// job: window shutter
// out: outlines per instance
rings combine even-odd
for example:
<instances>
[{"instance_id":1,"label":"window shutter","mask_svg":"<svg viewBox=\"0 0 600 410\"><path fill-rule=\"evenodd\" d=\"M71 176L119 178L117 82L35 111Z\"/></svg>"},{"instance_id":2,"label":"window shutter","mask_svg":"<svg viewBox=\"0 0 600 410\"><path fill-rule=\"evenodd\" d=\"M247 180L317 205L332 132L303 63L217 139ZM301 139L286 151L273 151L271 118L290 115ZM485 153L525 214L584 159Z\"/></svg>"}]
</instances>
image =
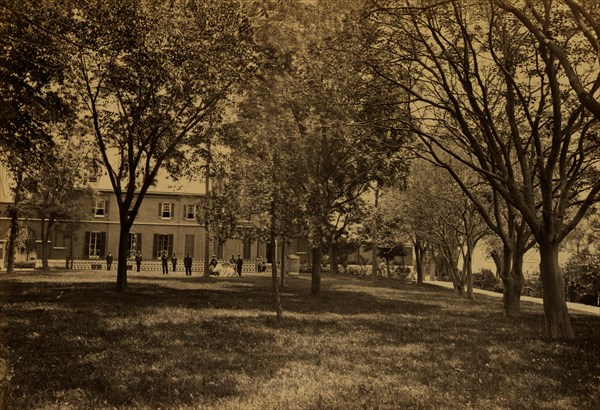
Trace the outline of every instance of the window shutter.
<instances>
[{"instance_id":1,"label":"window shutter","mask_svg":"<svg viewBox=\"0 0 600 410\"><path fill-rule=\"evenodd\" d=\"M175 215L175 203L171 203L171 219L174 219Z\"/></svg>"},{"instance_id":2,"label":"window shutter","mask_svg":"<svg viewBox=\"0 0 600 410\"><path fill-rule=\"evenodd\" d=\"M89 252L90 236L90 232L85 232L84 248L83 253L84 257L89 258Z\"/></svg>"},{"instance_id":3,"label":"window shutter","mask_svg":"<svg viewBox=\"0 0 600 410\"><path fill-rule=\"evenodd\" d=\"M100 232L99 235L99 248L100 258L104 258L106 255L106 232Z\"/></svg>"},{"instance_id":4,"label":"window shutter","mask_svg":"<svg viewBox=\"0 0 600 410\"><path fill-rule=\"evenodd\" d=\"M153 243L153 250L152 259L156 259L158 256L158 242L159 236L158 234L154 234Z\"/></svg>"},{"instance_id":5,"label":"window shutter","mask_svg":"<svg viewBox=\"0 0 600 410\"><path fill-rule=\"evenodd\" d=\"M173 254L173 248L174 236L173 234L169 234L168 237L168 254L171 255Z\"/></svg>"},{"instance_id":6,"label":"window shutter","mask_svg":"<svg viewBox=\"0 0 600 410\"><path fill-rule=\"evenodd\" d=\"M190 235L186 234L185 237L185 242L184 246L186 255L188 252L192 258L194 255L195 235Z\"/></svg>"},{"instance_id":7,"label":"window shutter","mask_svg":"<svg viewBox=\"0 0 600 410\"><path fill-rule=\"evenodd\" d=\"M111 199L107 198L105 199L104 200L104 216L107 217L108 217L109 211L109 206L110 200Z\"/></svg>"},{"instance_id":8,"label":"window shutter","mask_svg":"<svg viewBox=\"0 0 600 410\"><path fill-rule=\"evenodd\" d=\"M158 216L161 217L162 217L162 202L159 202L158 211Z\"/></svg>"}]
</instances>

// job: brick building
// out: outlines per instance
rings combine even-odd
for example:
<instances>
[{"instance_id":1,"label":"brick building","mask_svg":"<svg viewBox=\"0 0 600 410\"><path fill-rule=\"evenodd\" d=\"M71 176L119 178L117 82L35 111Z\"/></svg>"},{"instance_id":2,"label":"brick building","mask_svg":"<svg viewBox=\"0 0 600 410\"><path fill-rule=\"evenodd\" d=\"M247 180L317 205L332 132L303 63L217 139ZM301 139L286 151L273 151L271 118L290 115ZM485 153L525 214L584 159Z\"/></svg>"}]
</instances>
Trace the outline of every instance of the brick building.
<instances>
[{"instance_id":1,"label":"brick building","mask_svg":"<svg viewBox=\"0 0 600 410\"><path fill-rule=\"evenodd\" d=\"M196 218L196 209L206 194L202 191L203 183L175 183L164 177L147 193L130 232L128 243L128 258L133 258L137 250L141 252L144 263L157 260L161 252L165 251L170 255L177 254L182 265L183 256L189 252L198 267L204 259L206 231ZM48 247L48 253L51 266L65 266L67 258L76 260L76 266L88 269L95 260L103 260L109 251L117 258L120 225L118 205L111 189L107 188L108 181L101 178L91 183L97 195L86 220L80 221L72 228L66 223L57 223L52 230ZM231 239L222 244L214 240L209 243L209 257L216 255L218 259L228 260L232 255L239 256L250 262L258 257L265 259L267 244L251 238L245 239ZM41 246L40 221L35 215L23 215L16 246L16 262L37 261ZM4 267L10 227L10 222L6 210L12 202L9 178L4 168L0 166L0 262L0 267Z\"/></svg>"}]
</instances>

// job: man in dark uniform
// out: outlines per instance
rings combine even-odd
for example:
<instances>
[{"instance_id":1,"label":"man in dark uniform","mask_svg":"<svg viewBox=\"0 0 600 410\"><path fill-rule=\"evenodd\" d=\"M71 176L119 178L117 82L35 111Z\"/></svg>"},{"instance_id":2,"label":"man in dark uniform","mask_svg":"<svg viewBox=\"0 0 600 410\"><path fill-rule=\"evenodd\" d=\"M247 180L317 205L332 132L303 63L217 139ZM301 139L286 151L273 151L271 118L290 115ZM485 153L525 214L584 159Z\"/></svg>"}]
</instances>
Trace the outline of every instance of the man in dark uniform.
<instances>
[{"instance_id":1,"label":"man in dark uniform","mask_svg":"<svg viewBox=\"0 0 600 410\"><path fill-rule=\"evenodd\" d=\"M166 251L163 251L161 256L162 268L162 274L168 274L168 259Z\"/></svg>"},{"instance_id":2,"label":"man in dark uniform","mask_svg":"<svg viewBox=\"0 0 600 410\"><path fill-rule=\"evenodd\" d=\"M243 276L242 275L242 272L243 260L240 256L239 254L236 261L236 269L239 277Z\"/></svg>"},{"instance_id":3,"label":"man in dark uniform","mask_svg":"<svg viewBox=\"0 0 600 410\"><path fill-rule=\"evenodd\" d=\"M173 272L177 271L176 270L176 268L178 259L175 253L173 253L172 258L171 257Z\"/></svg>"},{"instance_id":4,"label":"man in dark uniform","mask_svg":"<svg viewBox=\"0 0 600 410\"><path fill-rule=\"evenodd\" d=\"M106 255L107 270L111 270L111 266L113 261L113 256L111 252L108 252L107 257Z\"/></svg>"},{"instance_id":5,"label":"man in dark uniform","mask_svg":"<svg viewBox=\"0 0 600 410\"><path fill-rule=\"evenodd\" d=\"M185 272L186 276L191 276L192 274L192 258L188 252L184 258L184 262Z\"/></svg>"},{"instance_id":6,"label":"man in dark uniform","mask_svg":"<svg viewBox=\"0 0 600 410\"><path fill-rule=\"evenodd\" d=\"M139 251L137 251L135 257L136 268L137 272L140 272L142 260L141 252Z\"/></svg>"}]
</instances>

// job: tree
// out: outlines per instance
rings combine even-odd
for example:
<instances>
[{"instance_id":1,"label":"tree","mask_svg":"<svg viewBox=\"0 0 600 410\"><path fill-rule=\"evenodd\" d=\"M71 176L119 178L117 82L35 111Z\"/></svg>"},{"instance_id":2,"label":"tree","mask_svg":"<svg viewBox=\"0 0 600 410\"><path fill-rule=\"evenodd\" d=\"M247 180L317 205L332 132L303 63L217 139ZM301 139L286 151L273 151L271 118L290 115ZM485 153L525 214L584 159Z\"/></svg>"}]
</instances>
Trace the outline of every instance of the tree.
<instances>
[{"instance_id":1,"label":"tree","mask_svg":"<svg viewBox=\"0 0 600 410\"><path fill-rule=\"evenodd\" d=\"M341 2L333 5L328 3L319 9L320 16L312 18L318 22L314 31L318 34L296 59L295 72L296 82L290 106L297 124L299 132L308 143L306 153L309 167L307 171L309 236L311 243L312 274L311 295L316 296L320 295L321 261L323 251L347 228L349 221L344 218L353 214L374 181L378 181L392 168L402 161L401 149L407 136L398 130L392 113L397 113L397 93L378 78L365 74L361 53L368 49L368 43L373 40L364 32L358 14L361 4ZM339 7L345 7L349 12L343 16L339 15Z\"/></svg>"},{"instance_id":2,"label":"tree","mask_svg":"<svg viewBox=\"0 0 600 410\"><path fill-rule=\"evenodd\" d=\"M461 295L465 295L470 299L474 298L472 287L472 255L477 244L486 231L482 226L482 222L472 204L463 192L444 169L428 161L420 160L413 163L406 190L402 199L402 205L408 225L413 231L414 238L418 239L420 247L423 241L436 249L442 258L444 267L453 284L456 291ZM458 268L462 256L462 270Z\"/></svg>"},{"instance_id":3,"label":"tree","mask_svg":"<svg viewBox=\"0 0 600 410\"><path fill-rule=\"evenodd\" d=\"M51 1L4 1L0 7L0 154L13 180L13 203L8 210L11 221L11 225L7 250L7 272L14 273L15 242L18 232L18 223L22 210L22 201L28 198L23 190L29 173L37 171L44 162L48 160L57 135L67 120L73 115L68 87L64 87L66 64L61 56L64 44L57 39L65 32L64 15L54 7Z\"/></svg>"},{"instance_id":4,"label":"tree","mask_svg":"<svg viewBox=\"0 0 600 410\"><path fill-rule=\"evenodd\" d=\"M305 210L303 206L306 197L303 183L306 167L302 153L306 148L295 127L295 121L290 111L286 106L285 74L264 64L259 75L248 89L239 105L238 120L230 129L228 146L233 150L228 156L230 173L226 179L231 182L228 188L236 193L230 205L238 208L238 215L243 215L246 220L255 222L255 228L259 237L270 241L272 253L275 249L274 245L278 237L300 237L304 229ZM270 255L275 306L278 319L282 318L283 310L280 301L277 266L277 254ZM283 281L283 270L281 276Z\"/></svg>"},{"instance_id":5,"label":"tree","mask_svg":"<svg viewBox=\"0 0 600 410\"><path fill-rule=\"evenodd\" d=\"M93 192L85 187L87 182L86 159L81 157L78 150L73 147L67 147L55 146L53 150L47 153L45 162L36 170L29 170L26 183L28 198L22 205L40 219L41 255L43 269L48 270L48 245L50 241L50 236L56 224L85 220L93 204Z\"/></svg>"},{"instance_id":6,"label":"tree","mask_svg":"<svg viewBox=\"0 0 600 410\"><path fill-rule=\"evenodd\" d=\"M390 161L402 138L390 125L389 116L382 120L381 112L394 108L381 102L390 95L387 89L361 73L362 68L355 54L360 44L356 42L360 26L357 21L343 20L338 13L340 7L354 10L361 6L352 1L325 2L317 9L301 3L292 1L272 3L265 9L265 17L256 33L265 54L269 59L264 66L266 71L260 74L261 82L253 87L246 97L253 105L242 107L243 117L253 120L247 128L260 137L260 154L255 154L266 181L270 181L275 185L263 187L264 197L277 198L275 209L279 223L290 220L278 207L295 199L295 205L288 206L287 212L301 210L291 214L295 228L277 232L286 236L306 232L312 247L312 274L311 295L320 294L321 256L325 249L335 252L337 242L342 238L374 176L374 171ZM350 53L344 47L349 44L355 47ZM286 166L295 167L288 172ZM291 196L280 197L288 192Z\"/></svg>"},{"instance_id":7,"label":"tree","mask_svg":"<svg viewBox=\"0 0 600 410\"><path fill-rule=\"evenodd\" d=\"M387 274L389 278L390 270L389 264L396 256L405 256L404 244L409 240L411 231L407 223L407 219L406 210L403 205L403 198L405 187L398 184L395 186L391 186L386 189L380 191L376 198L377 203L370 206L365 206L361 219L363 223L359 233L359 237L362 242L367 244L374 251L375 273L372 268L372 274L377 274L378 267L376 262L378 257L386 259Z\"/></svg>"},{"instance_id":8,"label":"tree","mask_svg":"<svg viewBox=\"0 0 600 410\"><path fill-rule=\"evenodd\" d=\"M546 49L554 57L554 61L561 67L575 94L581 103L596 119L600 121L600 102L598 94L600 86L600 61L595 57L600 51L600 8L597 2L593 0L576 1L572 0L548 1L535 2L530 0L524 0L517 2L508 2L504 0L494 0L493 3L502 9L514 15L518 20L534 37L541 49ZM558 16L562 20L557 24L564 24L558 31L553 16Z\"/></svg>"},{"instance_id":9,"label":"tree","mask_svg":"<svg viewBox=\"0 0 600 410\"><path fill-rule=\"evenodd\" d=\"M402 65L390 64L390 70L377 69L380 74L410 94L411 117L405 124L426 143L476 171L494 190L516 210L527 224L539 247L541 258L540 269L543 285L546 331L550 338L574 338L564 297L564 279L557 259L561 241L577 225L600 191L600 182L594 164L598 154L597 118L593 117L569 86L564 71L557 69L560 59L553 48L535 41L527 30L515 24L515 18L492 5L488 7L455 1L448 1L434 6L406 8L393 14L380 10L378 23L393 32L386 42ZM547 29L571 39L584 36L548 13L538 16Z\"/></svg>"},{"instance_id":10,"label":"tree","mask_svg":"<svg viewBox=\"0 0 600 410\"><path fill-rule=\"evenodd\" d=\"M186 163L194 160L189 154L207 140L212 124L219 121L219 105L252 70L253 39L248 19L237 2L204 1L174 2L167 3L148 0L112 0L98 4L81 4L73 8L73 36L81 45L72 56L76 84L86 108L94 139L110 180L118 204L120 228L117 279L117 288L123 289L127 286L126 251L128 234L147 191L154 182L160 169L166 169L174 176L180 174Z\"/></svg>"}]
</instances>

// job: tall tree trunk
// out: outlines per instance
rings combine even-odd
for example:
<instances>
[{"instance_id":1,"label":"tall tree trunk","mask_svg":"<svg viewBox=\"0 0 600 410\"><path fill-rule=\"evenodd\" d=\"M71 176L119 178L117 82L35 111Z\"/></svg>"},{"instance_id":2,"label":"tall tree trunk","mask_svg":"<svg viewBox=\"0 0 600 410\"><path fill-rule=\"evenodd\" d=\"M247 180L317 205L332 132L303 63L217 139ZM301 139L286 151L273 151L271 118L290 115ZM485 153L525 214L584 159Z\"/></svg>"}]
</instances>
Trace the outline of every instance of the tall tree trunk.
<instances>
[{"instance_id":1,"label":"tall tree trunk","mask_svg":"<svg viewBox=\"0 0 600 410\"><path fill-rule=\"evenodd\" d=\"M521 312L520 306L520 302L522 294L523 287L525 281L523 271L523 262L525 250L523 247L517 246L513 253L513 260L511 273L513 278L512 304L511 305L513 311L518 317Z\"/></svg>"},{"instance_id":2,"label":"tall tree trunk","mask_svg":"<svg viewBox=\"0 0 600 410\"><path fill-rule=\"evenodd\" d=\"M119 243L118 247L117 280L116 286L118 290L125 290L127 287L127 252L128 242L130 230L130 224L122 221L120 226Z\"/></svg>"},{"instance_id":3,"label":"tall tree trunk","mask_svg":"<svg viewBox=\"0 0 600 410\"><path fill-rule=\"evenodd\" d=\"M538 241L540 256L540 271L543 289L543 295L545 319L546 323L546 335L553 339L574 339L575 335L571 325L565 297L565 285L562 270L558 262L559 244L552 241Z\"/></svg>"},{"instance_id":4,"label":"tall tree trunk","mask_svg":"<svg viewBox=\"0 0 600 410\"><path fill-rule=\"evenodd\" d=\"M376 222L374 223L372 228L373 232L372 255L372 282L376 282L378 278L377 276L378 272L377 255L377 248L378 240L377 242L378 232L378 227L377 223L378 219L378 213L379 191L379 183L376 183L374 195L375 195L374 202L375 217Z\"/></svg>"},{"instance_id":5,"label":"tall tree trunk","mask_svg":"<svg viewBox=\"0 0 600 410\"><path fill-rule=\"evenodd\" d=\"M274 245L270 247L271 257L272 284L273 288L275 308L277 320L281 322L283 313L280 298L279 285L277 277L277 253ZM271 244L276 244L276 239L275 227L276 225L275 202L271 200L271 223L270 236ZM282 258L286 257L285 256L285 238L282 245ZM282 278L284 266L282 263Z\"/></svg>"},{"instance_id":6,"label":"tall tree trunk","mask_svg":"<svg viewBox=\"0 0 600 410\"><path fill-rule=\"evenodd\" d=\"M372 264L371 268L372 274L372 282L377 282L378 278L378 265L377 248L374 242L372 251Z\"/></svg>"},{"instance_id":7,"label":"tall tree trunk","mask_svg":"<svg viewBox=\"0 0 600 410\"><path fill-rule=\"evenodd\" d=\"M204 224L205 228L204 243L204 249L203 278L210 278L210 270L209 266L210 256L210 234L209 230L208 223L205 218L205 222ZM210 166L208 161L206 165L205 186L205 195L210 201L210 180L209 176ZM210 144L208 148L210 154Z\"/></svg>"},{"instance_id":8,"label":"tall tree trunk","mask_svg":"<svg viewBox=\"0 0 600 410\"><path fill-rule=\"evenodd\" d=\"M46 223L46 216L43 210L40 219L40 228L41 242L40 247L42 263L42 271L49 271L48 263L47 246Z\"/></svg>"},{"instance_id":9,"label":"tall tree trunk","mask_svg":"<svg viewBox=\"0 0 600 410\"><path fill-rule=\"evenodd\" d=\"M503 284L503 305L506 316L513 318L519 316L520 312L520 299L517 297L515 285L515 281L513 275L512 265L513 257L512 253L513 251L511 247L504 245L501 257L498 253L496 253L494 259L497 266L499 266L499 274Z\"/></svg>"},{"instance_id":10,"label":"tall tree trunk","mask_svg":"<svg viewBox=\"0 0 600 410\"><path fill-rule=\"evenodd\" d=\"M285 282L286 262L286 253L287 251L286 246L287 248L286 240L284 236L282 236L282 251L281 268L281 272L280 285L282 288L285 286Z\"/></svg>"},{"instance_id":11,"label":"tall tree trunk","mask_svg":"<svg viewBox=\"0 0 600 410\"><path fill-rule=\"evenodd\" d=\"M205 228L204 251L204 260L203 267L204 269L203 273L203 277L206 278L210 277L210 271L209 266L210 258L209 253L210 255L210 236L208 228L208 224L205 224Z\"/></svg>"},{"instance_id":12,"label":"tall tree trunk","mask_svg":"<svg viewBox=\"0 0 600 410\"><path fill-rule=\"evenodd\" d=\"M11 274L15 273L14 267L15 263L16 251L16 241L18 236L19 230L19 212L16 206L11 206L8 212L10 216L10 227L9 238L7 246L7 273Z\"/></svg>"},{"instance_id":13,"label":"tall tree trunk","mask_svg":"<svg viewBox=\"0 0 600 410\"><path fill-rule=\"evenodd\" d=\"M330 266L330 270L332 274L338 274L340 273L339 268L339 263L337 249L337 243L333 240L329 245L329 254Z\"/></svg>"},{"instance_id":14,"label":"tall tree trunk","mask_svg":"<svg viewBox=\"0 0 600 410\"><path fill-rule=\"evenodd\" d=\"M461 296L466 296L465 282L464 279L466 276L466 265L459 271L458 267L456 266L451 267L451 270L454 271L455 281L456 282L454 286L457 293Z\"/></svg>"},{"instance_id":15,"label":"tall tree trunk","mask_svg":"<svg viewBox=\"0 0 600 410\"><path fill-rule=\"evenodd\" d=\"M311 296L316 297L320 296L321 288L321 268L322 246L320 239L317 245L311 249L312 266L311 273Z\"/></svg>"},{"instance_id":16,"label":"tall tree trunk","mask_svg":"<svg viewBox=\"0 0 600 410\"><path fill-rule=\"evenodd\" d=\"M19 231L19 222L21 199L21 191L23 182L22 175L18 172L15 183L13 204L8 208L8 213L10 217L10 228L9 237L7 245L7 273L12 274L16 273L14 268L16 252L16 242Z\"/></svg>"},{"instance_id":17,"label":"tall tree trunk","mask_svg":"<svg viewBox=\"0 0 600 410\"><path fill-rule=\"evenodd\" d=\"M472 273L472 255L474 246L471 244L469 244L466 254L465 261L464 260L466 271L466 278L467 298L470 300L475 300L473 288Z\"/></svg>"},{"instance_id":18,"label":"tall tree trunk","mask_svg":"<svg viewBox=\"0 0 600 410\"><path fill-rule=\"evenodd\" d=\"M449 276L453 284L454 289L459 295L464 296L465 294L465 289L463 275L459 271L457 266L451 253L447 250L446 252L442 251L442 261ZM448 253L447 255L444 253Z\"/></svg>"},{"instance_id":19,"label":"tall tree trunk","mask_svg":"<svg viewBox=\"0 0 600 410\"><path fill-rule=\"evenodd\" d=\"M421 242L417 239L414 243L415 258L415 262L417 277L417 284L422 284L424 279L424 266L425 250L422 246Z\"/></svg>"},{"instance_id":20,"label":"tall tree trunk","mask_svg":"<svg viewBox=\"0 0 600 410\"><path fill-rule=\"evenodd\" d=\"M490 252L490 255L495 265L496 269L495 277L498 279L502 279L503 262L502 261L503 256L498 253L496 249L495 249Z\"/></svg>"},{"instance_id":21,"label":"tall tree trunk","mask_svg":"<svg viewBox=\"0 0 600 410\"><path fill-rule=\"evenodd\" d=\"M45 214L42 214L41 229L42 243L41 247L42 251L42 266L44 271L48 271L49 267L48 260L50 256L49 251L50 234L54 224L54 217L50 217L46 222Z\"/></svg>"},{"instance_id":22,"label":"tall tree trunk","mask_svg":"<svg viewBox=\"0 0 600 410\"><path fill-rule=\"evenodd\" d=\"M277 320L280 321L282 320L283 314L280 297L279 286L277 275L277 263L271 263L272 277L272 283L273 287L275 308ZM270 238L275 241L275 235L273 233ZM276 255L272 255L272 258L276 258ZM270 251L273 253L273 246ZM274 260L276 259L271 259Z\"/></svg>"}]
</instances>

